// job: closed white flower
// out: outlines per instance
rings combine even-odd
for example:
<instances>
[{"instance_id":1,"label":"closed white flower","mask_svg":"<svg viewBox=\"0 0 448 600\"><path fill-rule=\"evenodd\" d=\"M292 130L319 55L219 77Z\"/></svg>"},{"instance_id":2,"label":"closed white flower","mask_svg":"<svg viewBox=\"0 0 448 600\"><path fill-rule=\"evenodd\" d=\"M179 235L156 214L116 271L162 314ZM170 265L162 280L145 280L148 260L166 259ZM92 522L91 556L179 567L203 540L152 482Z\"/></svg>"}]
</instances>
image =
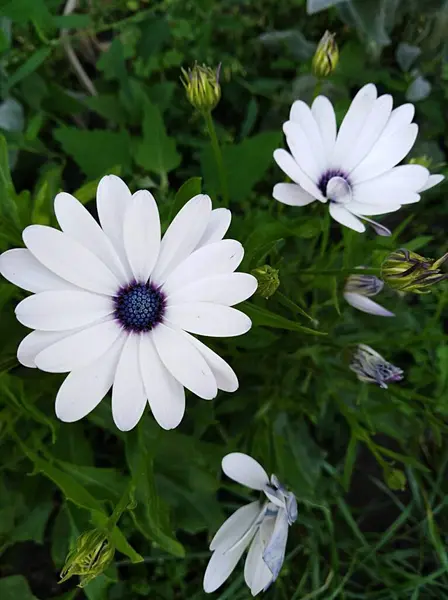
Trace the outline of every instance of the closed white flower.
<instances>
[{"instance_id":1,"label":"closed white flower","mask_svg":"<svg viewBox=\"0 0 448 600\"><path fill-rule=\"evenodd\" d=\"M317 96L311 107L299 100L293 103L289 119L283 127L290 152L278 148L273 154L278 165L294 183L279 183L274 187L273 196L280 202L293 206L305 206L317 200L323 203L329 202L329 214L338 222L358 232L365 232L363 221L370 223L379 234L390 235L390 231L366 217L398 211L402 206L420 201L420 192L429 189L444 179L442 175L431 175L425 167L415 164L396 166L409 153L417 137L418 127L412 120L414 116L413 104L406 104L392 110L393 98L387 94L377 97L376 86L371 83L364 86L356 95L338 131L333 106L325 96Z\"/></svg>"},{"instance_id":2,"label":"closed white flower","mask_svg":"<svg viewBox=\"0 0 448 600\"><path fill-rule=\"evenodd\" d=\"M394 313L386 309L382 306L369 298L375 296L381 292L384 286L384 282L374 275L356 274L352 274L347 278L344 290L344 298L353 307L363 312L374 315L386 317L394 317ZM361 270L363 267L359 267Z\"/></svg>"},{"instance_id":3,"label":"closed white flower","mask_svg":"<svg viewBox=\"0 0 448 600\"><path fill-rule=\"evenodd\" d=\"M244 578L253 596L267 589L278 576L284 561L289 526L297 519L297 505L295 496L281 485L276 476L272 475L270 479L261 465L254 458L242 453L231 453L223 458L222 467L224 473L235 481L250 488L264 493L265 498L251 503L240 508L225 521L212 540L210 548L213 552L204 576L204 590L208 593L215 591L224 583L233 571L245 551L249 547L244 570Z\"/></svg>"},{"instance_id":4,"label":"closed white flower","mask_svg":"<svg viewBox=\"0 0 448 600\"><path fill-rule=\"evenodd\" d=\"M144 189L132 195L122 179L111 175L100 180L97 192L97 208L101 227L83 206L71 195L62 192L55 197L55 213L61 230L34 224L23 231L23 239L27 248L7 251L0 258L0 271L7 280L34 294L18 304L15 315L22 324L35 330L24 339L18 349L18 359L25 366L55 373L70 372L56 395L56 414L62 421L71 422L81 419L96 407L112 386L112 414L117 427L124 431L132 429L139 422L148 401L156 421L165 429L175 428L180 422L185 410L185 387L203 399L214 399L219 389L233 393L238 387L237 376L225 361L190 333L218 337L238 336L250 330L251 322L246 315L231 307L253 295L257 284L253 275L234 272L243 258L243 246L237 241L223 238L230 224L231 214L227 209L212 210L210 197L203 195L194 196L178 213L162 238L158 208L152 195Z\"/></svg>"}]
</instances>

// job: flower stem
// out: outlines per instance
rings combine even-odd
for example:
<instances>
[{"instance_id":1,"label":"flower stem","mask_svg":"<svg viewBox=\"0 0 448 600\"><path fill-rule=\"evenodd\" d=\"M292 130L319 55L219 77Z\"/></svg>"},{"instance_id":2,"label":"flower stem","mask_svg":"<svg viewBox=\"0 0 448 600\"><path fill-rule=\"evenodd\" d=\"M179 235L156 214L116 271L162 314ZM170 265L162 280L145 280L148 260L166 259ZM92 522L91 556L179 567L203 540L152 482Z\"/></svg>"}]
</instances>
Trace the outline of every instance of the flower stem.
<instances>
[{"instance_id":1,"label":"flower stem","mask_svg":"<svg viewBox=\"0 0 448 600\"><path fill-rule=\"evenodd\" d=\"M130 482L114 509L106 524L106 528L111 531L116 525L118 521L130 502L130 495L132 488L134 484Z\"/></svg>"},{"instance_id":2,"label":"flower stem","mask_svg":"<svg viewBox=\"0 0 448 600\"><path fill-rule=\"evenodd\" d=\"M212 117L210 111L204 113L204 116L214 155L219 177L220 182L221 194L224 206L228 208L229 202L229 197L227 183L222 154Z\"/></svg>"}]
</instances>

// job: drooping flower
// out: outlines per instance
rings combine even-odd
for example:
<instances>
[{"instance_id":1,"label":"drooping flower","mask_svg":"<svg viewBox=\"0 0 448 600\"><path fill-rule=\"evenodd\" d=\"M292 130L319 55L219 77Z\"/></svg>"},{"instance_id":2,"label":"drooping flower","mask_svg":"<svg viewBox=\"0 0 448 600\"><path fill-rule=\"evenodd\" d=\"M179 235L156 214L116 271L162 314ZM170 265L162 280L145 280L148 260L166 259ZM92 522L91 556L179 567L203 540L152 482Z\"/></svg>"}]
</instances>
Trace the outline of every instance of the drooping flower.
<instances>
[{"instance_id":1,"label":"drooping flower","mask_svg":"<svg viewBox=\"0 0 448 600\"><path fill-rule=\"evenodd\" d=\"M232 573L244 552L249 546L249 550L245 563L244 573L245 581L254 596L268 588L277 577L284 561L289 526L297 520L297 503L294 494L286 490L274 475L269 478L263 467L254 458L242 453L231 453L223 458L222 467L225 474L236 482L264 493L263 498L240 508L227 519L214 536L209 549L213 551L204 576L204 591L210 593L219 588Z\"/></svg>"},{"instance_id":2,"label":"drooping flower","mask_svg":"<svg viewBox=\"0 0 448 600\"><path fill-rule=\"evenodd\" d=\"M367 345L363 344L359 344L351 362L350 368L357 376L360 381L371 383L375 383L381 387L387 389L389 383L397 382L403 380L403 370L386 361L380 354Z\"/></svg>"},{"instance_id":3,"label":"drooping flower","mask_svg":"<svg viewBox=\"0 0 448 600\"><path fill-rule=\"evenodd\" d=\"M378 316L391 317L396 316L390 311L389 311L369 298L381 292L384 286L384 282L374 275L358 274L352 274L347 278L344 290L344 298L353 307L363 312Z\"/></svg>"},{"instance_id":4,"label":"drooping flower","mask_svg":"<svg viewBox=\"0 0 448 600\"><path fill-rule=\"evenodd\" d=\"M318 96L310 107L301 100L293 102L289 119L283 127L290 153L283 149L274 150L274 160L294 183L279 183L274 187L273 195L276 200L291 206L305 206L317 200L323 203L329 203L329 212L333 219L358 232L365 232L364 220L372 225L379 235L391 235L388 229L367 217L398 211L402 206L420 201L420 192L428 189L443 180L443 175L431 175L425 167L416 164L396 166L409 153L417 137L418 126L411 122L414 115L413 104L406 104L392 110L392 97L387 94L377 97L376 86L370 83L363 87L356 95L338 131L333 106L325 96Z\"/></svg>"},{"instance_id":5,"label":"drooping flower","mask_svg":"<svg viewBox=\"0 0 448 600\"><path fill-rule=\"evenodd\" d=\"M412 292L418 294L427 294L431 292L432 286L448 279L448 273L442 271L442 265L448 261L448 253L446 253L440 258L436 260L424 257L412 251L405 249L398 249L387 257L383 263L381 269L382 275L387 284L392 288L404 292Z\"/></svg>"},{"instance_id":6,"label":"drooping flower","mask_svg":"<svg viewBox=\"0 0 448 600\"><path fill-rule=\"evenodd\" d=\"M251 296L256 288L256 280L251 274L233 273L243 259L244 247L237 241L223 238L230 224L231 212L222 208L212 210L211 199L205 195L194 196L178 213L162 238L158 208L153 196L145 189L132 194L120 178L110 175L100 181L97 192L97 207L101 227L79 201L65 192L55 197L55 214L62 230L34 224L22 232L26 248L7 251L0 258L0 271L6 279L34 294L18 304L15 315L22 324L35 330L24 339L18 349L18 359L25 366L55 373L70 372L56 395L56 414L62 421L71 422L81 419L96 407L112 386L112 414L117 427L124 431L132 429L139 422L148 401L156 421L165 429L172 429L180 423L185 409L185 387L203 399L214 399L219 389L233 393L239 385L235 373L223 359L191 334L219 337L237 336L249 331L252 322L245 314L231 307Z\"/></svg>"}]
</instances>

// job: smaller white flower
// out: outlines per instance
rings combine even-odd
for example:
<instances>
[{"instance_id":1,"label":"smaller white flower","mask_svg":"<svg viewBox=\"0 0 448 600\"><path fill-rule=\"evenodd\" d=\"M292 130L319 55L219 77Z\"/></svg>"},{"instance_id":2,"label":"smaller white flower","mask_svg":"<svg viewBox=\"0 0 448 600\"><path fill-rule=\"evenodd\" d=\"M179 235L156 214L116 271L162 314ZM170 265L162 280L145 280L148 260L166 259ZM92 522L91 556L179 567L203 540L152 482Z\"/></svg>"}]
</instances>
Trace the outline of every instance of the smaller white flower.
<instances>
[{"instance_id":1,"label":"smaller white flower","mask_svg":"<svg viewBox=\"0 0 448 600\"><path fill-rule=\"evenodd\" d=\"M212 540L210 548L213 552L205 573L203 585L206 593L214 592L224 583L233 571L245 550L250 547L245 563L244 573L245 581L253 596L267 589L278 576L284 561L289 526L297 520L297 503L294 494L286 491L274 474L270 479L261 465L254 458L242 453L231 453L223 458L222 467L225 474L236 482L264 493L265 497L240 508L225 521Z\"/></svg>"},{"instance_id":2,"label":"smaller white flower","mask_svg":"<svg viewBox=\"0 0 448 600\"><path fill-rule=\"evenodd\" d=\"M361 311L369 314L386 317L391 317L396 316L391 312L369 298L375 296L383 290L384 282L374 275L354 274L347 278L344 290L344 297L348 304Z\"/></svg>"},{"instance_id":3,"label":"smaller white flower","mask_svg":"<svg viewBox=\"0 0 448 600\"><path fill-rule=\"evenodd\" d=\"M430 175L429 170L418 164L398 165L410 151L417 137L418 125L412 122L415 110L412 104L405 104L394 109L392 96L387 94L378 96L376 86L370 82L358 91L338 130L334 108L325 96L318 96L310 107L301 100L295 101L291 108L289 120L282 125L290 152L283 149L274 150L274 160L293 183L280 183L274 186L273 197L278 201L291 206L303 207L317 200L328 204L331 217L343 225L361 233L365 231L364 221L370 224L379 235L390 235L390 230L367 217L395 212L405 205L420 201L420 193L438 184L445 178L441 175Z\"/></svg>"},{"instance_id":4,"label":"smaller white flower","mask_svg":"<svg viewBox=\"0 0 448 600\"><path fill-rule=\"evenodd\" d=\"M403 370L386 361L380 354L367 345L363 344L359 344L350 365L350 369L355 372L359 380L368 383L376 383L380 388L388 389L388 383L397 382L403 380Z\"/></svg>"}]
</instances>

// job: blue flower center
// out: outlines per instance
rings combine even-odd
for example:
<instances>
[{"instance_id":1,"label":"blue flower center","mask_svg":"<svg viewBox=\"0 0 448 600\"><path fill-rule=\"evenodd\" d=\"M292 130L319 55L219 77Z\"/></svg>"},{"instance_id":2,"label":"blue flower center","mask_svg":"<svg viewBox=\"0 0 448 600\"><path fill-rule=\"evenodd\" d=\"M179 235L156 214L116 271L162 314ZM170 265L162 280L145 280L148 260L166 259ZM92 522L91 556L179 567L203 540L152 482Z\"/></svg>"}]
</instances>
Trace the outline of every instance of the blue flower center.
<instances>
[{"instance_id":1,"label":"blue flower center","mask_svg":"<svg viewBox=\"0 0 448 600\"><path fill-rule=\"evenodd\" d=\"M330 180L335 177L339 177L345 180L349 183L347 175L339 169L329 169L321 175L317 184L319 189L324 196L327 197L327 186Z\"/></svg>"},{"instance_id":2,"label":"blue flower center","mask_svg":"<svg viewBox=\"0 0 448 600\"><path fill-rule=\"evenodd\" d=\"M149 283L141 283L135 282L123 288L122 288L114 299L115 307L115 317L126 331L136 333L147 332L153 329L162 319L165 307L165 298L161 291L156 288Z\"/></svg>"}]
</instances>

